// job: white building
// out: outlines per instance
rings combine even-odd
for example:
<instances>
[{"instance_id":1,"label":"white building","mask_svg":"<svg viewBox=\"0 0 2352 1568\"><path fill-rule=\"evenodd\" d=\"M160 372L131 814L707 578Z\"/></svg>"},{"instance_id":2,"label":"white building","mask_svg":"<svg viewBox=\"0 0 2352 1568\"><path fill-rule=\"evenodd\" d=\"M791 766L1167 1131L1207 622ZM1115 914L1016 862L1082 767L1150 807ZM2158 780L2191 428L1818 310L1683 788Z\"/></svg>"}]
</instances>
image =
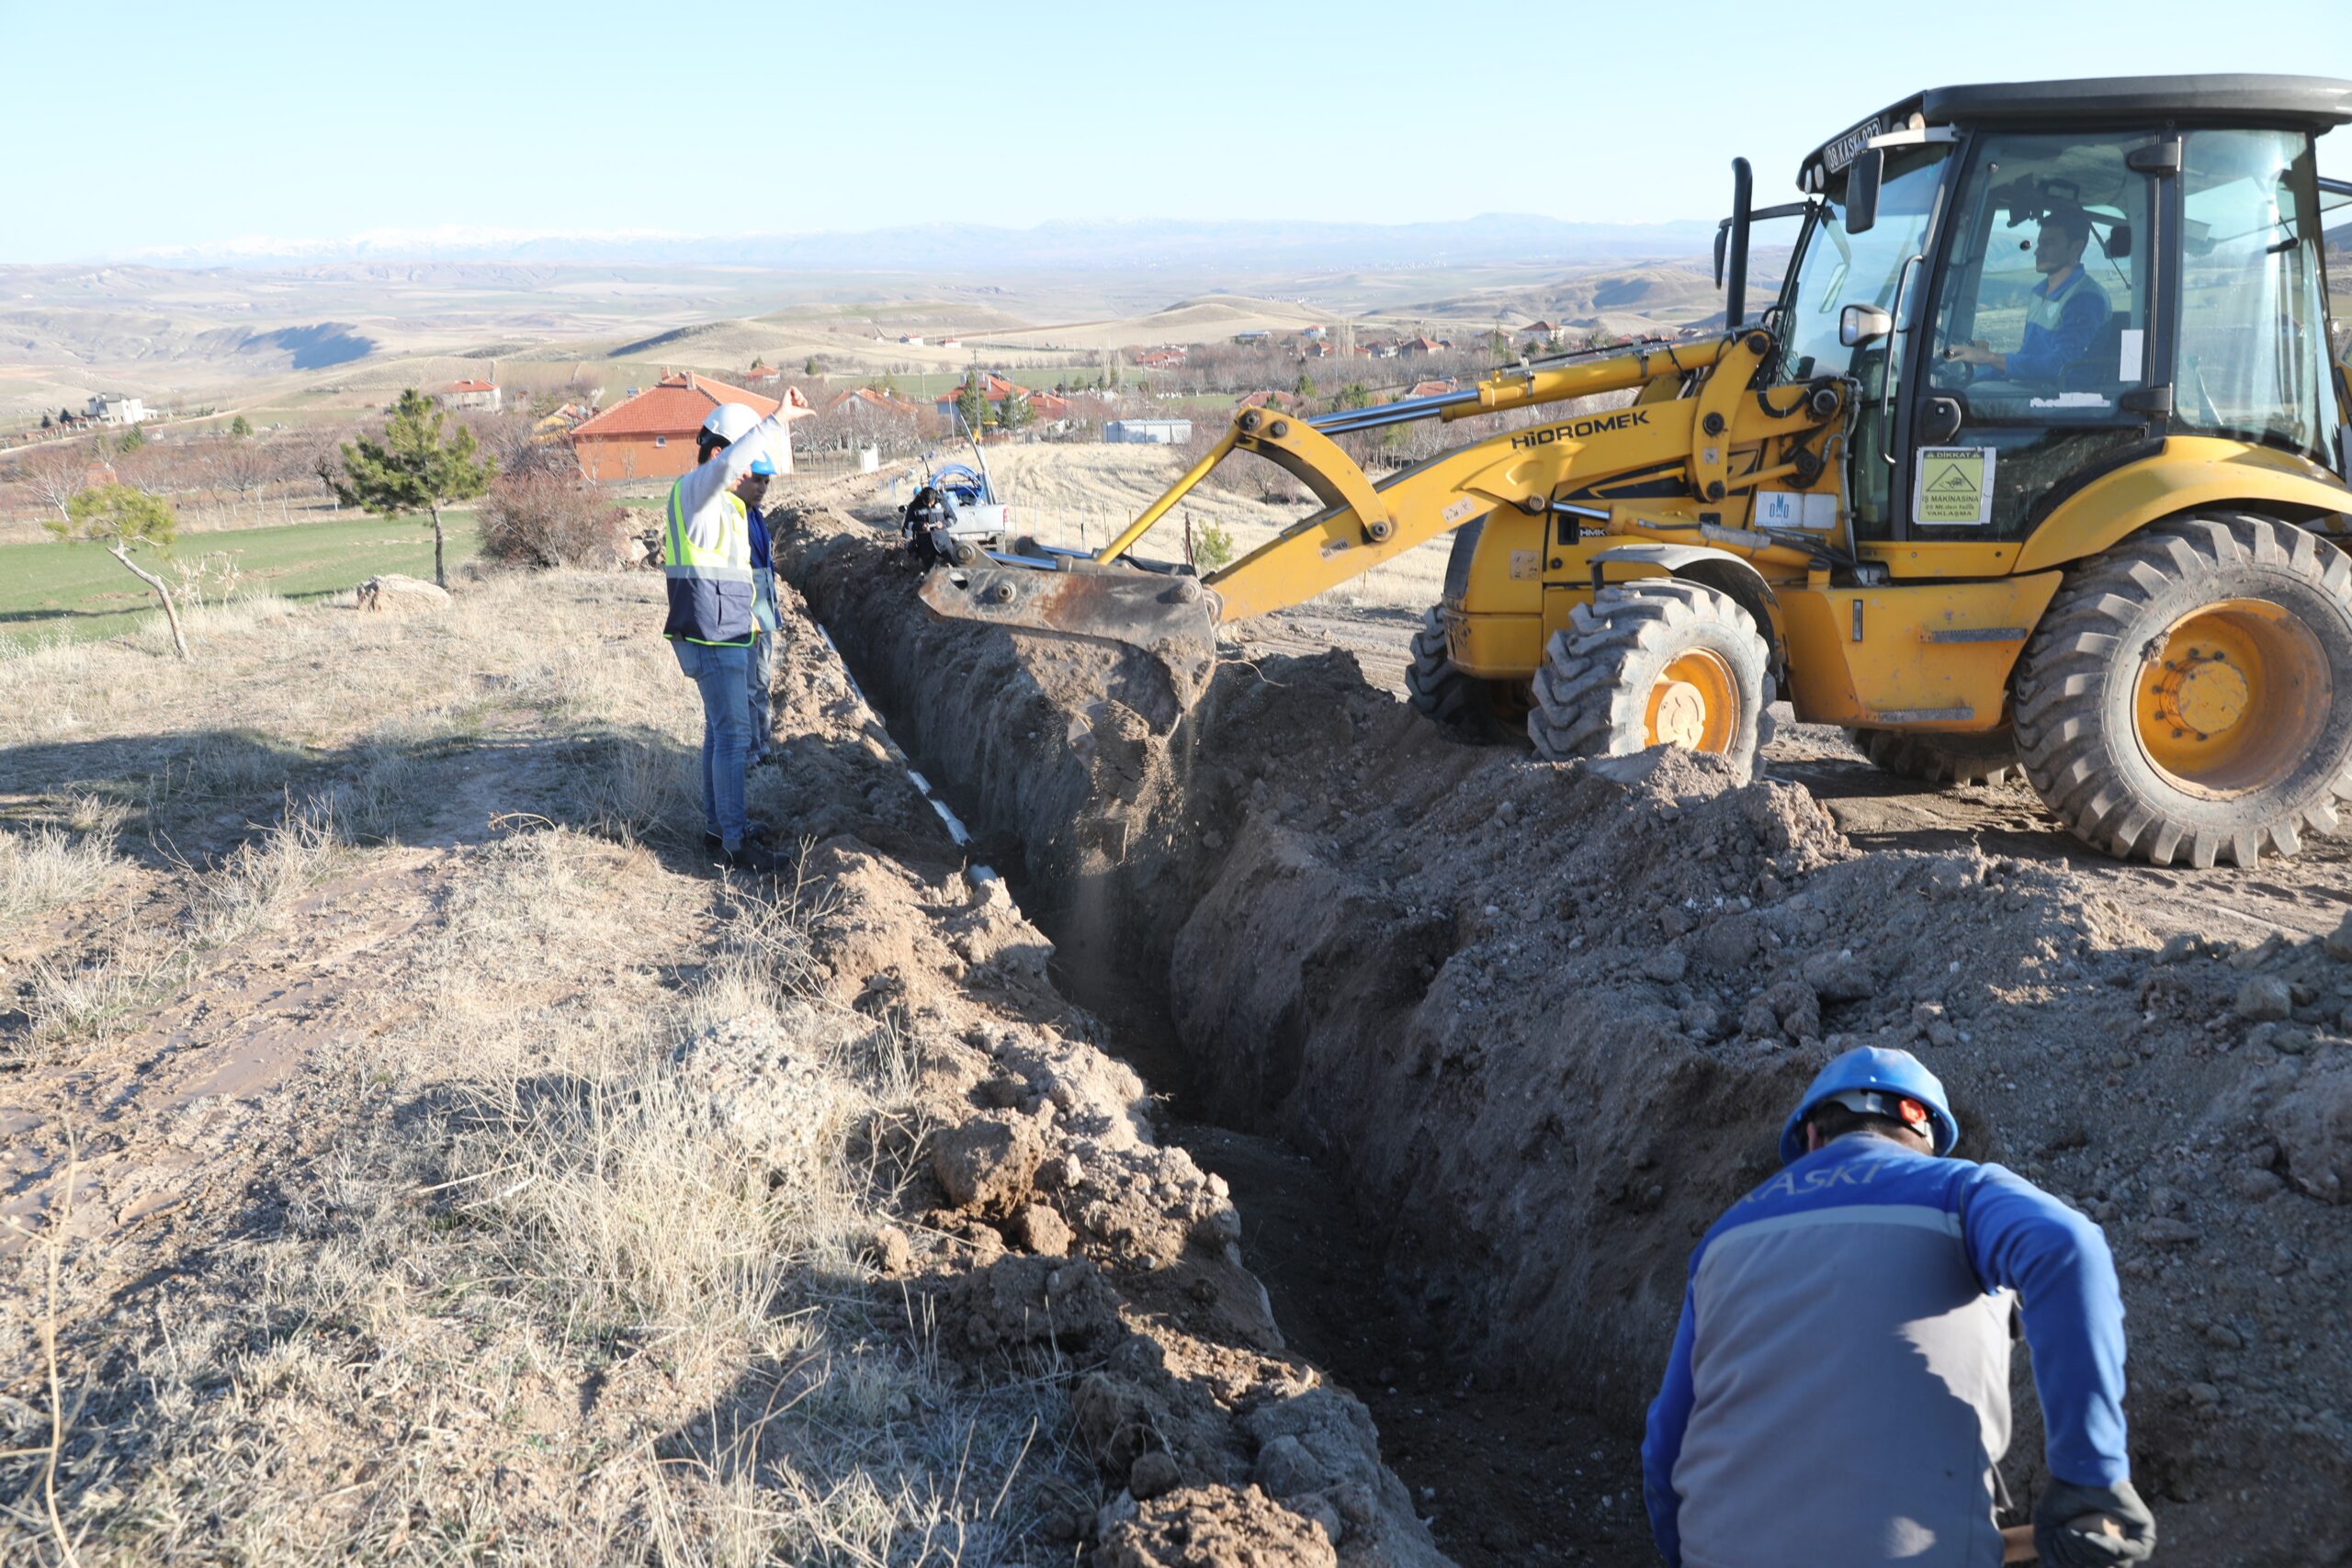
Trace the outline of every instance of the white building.
<instances>
[{"instance_id":1,"label":"white building","mask_svg":"<svg viewBox=\"0 0 2352 1568\"><path fill-rule=\"evenodd\" d=\"M86 417L108 424L135 424L153 417L141 400L109 393L91 395L86 403Z\"/></svg>"},{"instance_id":2,"label":"white building","mask_svg":"<svg viewBox=\"0 0 2352 1568\"><path fill-rule=\"evenodd\" d=\"M1108 422L1104 427L1104 441L1110 444L1146 444L1180 445L1189 442L1192 436L1192 422L1188 419L1125 419Z\"/></svg>"},{"instance_id":3,"label":"white building","mask_svg":"<svg viewBox=\"0 0 2352 1568\"><path fill-rule=\"evenodd\" d=\"M451 409L481 409L495 413L503 411L503 389L495 382L480 379L466 379L451 383L442 390L439 400Z\"/></svg>"}]
</instances>

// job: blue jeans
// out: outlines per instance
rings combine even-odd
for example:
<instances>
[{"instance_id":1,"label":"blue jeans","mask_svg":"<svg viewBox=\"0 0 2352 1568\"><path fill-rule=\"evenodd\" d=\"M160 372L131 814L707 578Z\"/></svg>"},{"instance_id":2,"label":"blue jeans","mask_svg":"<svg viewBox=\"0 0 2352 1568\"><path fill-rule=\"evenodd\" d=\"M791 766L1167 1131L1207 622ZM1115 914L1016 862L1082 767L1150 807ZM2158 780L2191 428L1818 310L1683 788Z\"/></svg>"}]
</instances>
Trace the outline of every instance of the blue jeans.
<instances>
[{"instance_id":1,"label":"blue jeans","mask_svg":"<svg viewBox=\"0 0 2352 1568\"><path fill-rule=\"evenodd\" d=\"M745 770L750 739L749 667L752 649L747 646L712 646L679 639L672 641L681 670L697 686L703 703L705 724L701 752L706 831L717 835L729 852L741 849L747 835Z\"/></svg>"},{"instance_id":2,"label":"blue jeans","mask_svg":"<svg viewBox=\"0 0 2352 1568\"><path fill-rule=\"evenodd\" d=\"M763 627L751 649L748 662L749 730L749 757L755 761L768 750L772 726L772 688L777 636Z\"/></svg>"}]
</instances>

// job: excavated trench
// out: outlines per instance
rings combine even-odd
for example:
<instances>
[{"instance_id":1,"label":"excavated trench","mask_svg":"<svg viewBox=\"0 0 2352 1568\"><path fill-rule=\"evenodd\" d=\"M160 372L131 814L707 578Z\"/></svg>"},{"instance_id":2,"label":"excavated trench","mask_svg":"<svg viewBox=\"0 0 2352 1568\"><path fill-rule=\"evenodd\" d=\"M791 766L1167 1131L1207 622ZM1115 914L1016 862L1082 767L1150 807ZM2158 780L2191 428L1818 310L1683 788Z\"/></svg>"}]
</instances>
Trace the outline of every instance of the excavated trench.
<instances>
[{"instance_id":1,"label":"excavated trench","mask_svg":"<svg viewBox=\"0 0 2352 1568\"><path fill-rule=\"evenodd\" d=\"M2352 968L2309 944L2262 954L2295 999L2283 1029L2256 1036L2231 1006L2250 967L2201 950L2165 962L2132 915L2054 869L1968 854L1857 853L1806 791L1671 753L1564 769L1446 742L1339 655L1221 664L1196 705L1153 660L1116 645L1013 635L933 617L915 602L916 574L875 529L833 513L804 512L777 558L899 739L1057 944L1057 979L1171 1101L1186 1146L1234 1188L1250 1257L1289 1335L1372 1405L1388 1462L1417 1490L1442 1545L1463 1561L1651 1560L1636 1484L1638 1422L1671 1336L1690 1246L1718 1213L1770 1170L1780 1115L1826 1054L1865 1041L1919 1048L1952 1089L1970 1157L2004 1161L2109 1221L2132 1315L2134 1471L2177 1544L2212 1561L2268 1540L2295 1561L2312 1541L2352 1541L2352 1348L2340 1310L2352 1245L2339 1193L2352 1189L2352 1054L2329 1033L2352 1000ZM2009 1489L2027 1500L2046 1482L2023 1357Z\"/></svg>"}]
</instances>

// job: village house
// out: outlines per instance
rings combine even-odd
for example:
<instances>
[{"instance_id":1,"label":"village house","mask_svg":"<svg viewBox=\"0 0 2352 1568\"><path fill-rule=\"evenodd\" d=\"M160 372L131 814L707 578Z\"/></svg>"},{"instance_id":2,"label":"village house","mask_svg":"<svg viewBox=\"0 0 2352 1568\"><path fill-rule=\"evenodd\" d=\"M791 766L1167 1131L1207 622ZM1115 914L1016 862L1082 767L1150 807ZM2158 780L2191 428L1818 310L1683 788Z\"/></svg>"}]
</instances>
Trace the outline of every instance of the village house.
<instances>
[{"instance_id":1,"label":"village house","mask_svg":"<svg viewBox=\"0 0 2352 1568\"><path fill-rule=\"evenodd\" d=\"M980 378L980 390L993 415L999 414L1008 396L1025 399L1035 420L1050 423L1067 419L1069 414L1069 403L1060 396L1019 386L994 373L987 373ZM963 389L960 386L934 400L934 412L943 422L952 422Z\"/></svg>"},{"instance_id":2,"label":"village house","mask_svg":"<svg viewBox=\"0 0 2352 1568\"><path fill-rule=\"evenodd\" d=\"M1425 356L1453 346L1445 340L1434 340L1423 335L1406 339L1395 346L1397 357L1415 357Z\"/></svg>"},{"instance_id":3,"label":"village house","mask_svg":"<svg viewBox=\"0 0 2352 1568\"><path fill-rule=\"evenodd\" d=\"M1408 400L1450 393L1460 390L1458 382L1451 378L1419 380L1401 395Z\"/></svg>"},{"instance_id":4,"label":"village house","mask_svg":"<svg viewBox=\"0 0 2352 1568\"><path fill-rule=\"evenodd\" d=\"M1559 343L1564 335L1564 329L1556 323L1546 321L1540 321L1522 330L1522 335L1533 342L1549 344Z\"/></svg>"},{"instance_id":5,"label":"village house","mask_svg":"<svg viewBox=\"0 0 2352 1568\"><path fill-rule=\"evenodd\" d=\"M1170 370L1180 367L1185 362L1186 353L1182 347L1170 346L1136 352L1133 362L1139 367L1148 369Z\"/></svg>"},{"instance_id":6,"label":"village house","mask_svg":"<svg viewBox=\"0 0 2352 1568\"><path fill-rule=\"evenodd\" d=\"M583 474L592 480L675 478L695 467L697 434L713 409L725 402L742 403L763 418L787 403L794 420L815 412L797 388L783 387L781 400L691 372L664 373L656 384L576 426L570 438ZM791 455L788 438L782 451L773 454L780 472L791 472Z\"/></svg>"},{"instance_id":7,"label":"village house","mask_svg":"<svg viewBox=\"0 0 2352 1568\"><path fill-rule=\"evenodd\" d=\"M744 384L749 389L773 394L782 386L782 373L779 368L768 367L756 359L745 376Z\"/></svg>"},{"instance_id":8,"label":"village house","mask_svg":"<svg viewBox=\"0 0 2352 1568\"><path fill-rule=\"evenodd\" d=\"M136 424L153 417L141 400L117 393L101 393L91 396L87 400L85 418L107 424Z\"/></svg>"},{"instance_id":9,"label":"village house","mask_svg":"<svg viewBox=\"0 0 2352 1568\"><path fill-rule=\"evenodd\" d=\"M1301 405L1302 400L1293 394L1274 389L1267 389L1251 393L1240 399L1237 406L1241 409L1266 408L1280 412L1295 412Z\"/></svg>"},{"instance_id":10,"label":"village house","mask_svg":"<svg viewBox=\"0 0 2352 1568\"><path fill-rule=\"evenodd\" d=\"M469 378L448 383L435 396L444 406L453 410L481 410L495 413L503 411L503 390L497 383L486 379Z\"/></svg>"},{"instance_id":11,"label":"village house","mask_svg":"<svg viewBox=\"0 0 2352 1568\"><path fill-rule=\"evenodd\" d=\"M853 417L886 417L895 419L912 419L918 410L913 402L894 393L869 387L855 387L838 392L823 405L824 414L833 416L846 413Z\"/></svg>"}]
</instances>

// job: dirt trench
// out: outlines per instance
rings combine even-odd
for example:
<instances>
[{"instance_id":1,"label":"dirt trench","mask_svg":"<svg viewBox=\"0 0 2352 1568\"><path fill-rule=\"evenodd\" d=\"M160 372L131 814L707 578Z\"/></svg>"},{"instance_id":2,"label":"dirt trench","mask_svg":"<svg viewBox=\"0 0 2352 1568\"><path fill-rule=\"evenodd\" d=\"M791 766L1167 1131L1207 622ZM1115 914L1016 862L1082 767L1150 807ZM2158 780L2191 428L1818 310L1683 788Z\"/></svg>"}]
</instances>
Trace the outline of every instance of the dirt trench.
<instances>
[{"instance_id":1,"label":"dirt trench","mask_svg":"<svg viewBox=\"0 0 2352 1568\"><path fill-rule=\"evenodd\" d=\"M1804 786L1769 779L1740 785L1704 760L1661 754L1562 768L1445 741L1338 654L1226 662L1190 716L1148 660L1112 645L1024 637L933 619L913 601L914 574L866 524L819 509L800 515L779 557L911 753L1020 883L1077 996L1105 987L1163 1001L1198 1116L1292 1142L1326 1172L1374 1245L1397 1337L1480 1404L1526 1396L1544 1413L1590 1410L1608 1434L1600 1474L1628 1476L1640 1417L1669 1341L1690 1247L1715 1214L1768 1172L1784 1109L1826 1055L1860 1042L1916 1047L1946 1081L1967 1132L1960 1153L2012 1166L2102 1221L2116 1249L2130 1314L2133 1471L2181 1561L2352 1562L2352 1337L2341 1308L2352 1281L2352 933L2252 944L2156 933L2086 876L2007 856L1858 850ZM2027 1367L2020 1356L2009 1490L2027 1505L2045 1481Z\"/></svg>"}]
</instances>

